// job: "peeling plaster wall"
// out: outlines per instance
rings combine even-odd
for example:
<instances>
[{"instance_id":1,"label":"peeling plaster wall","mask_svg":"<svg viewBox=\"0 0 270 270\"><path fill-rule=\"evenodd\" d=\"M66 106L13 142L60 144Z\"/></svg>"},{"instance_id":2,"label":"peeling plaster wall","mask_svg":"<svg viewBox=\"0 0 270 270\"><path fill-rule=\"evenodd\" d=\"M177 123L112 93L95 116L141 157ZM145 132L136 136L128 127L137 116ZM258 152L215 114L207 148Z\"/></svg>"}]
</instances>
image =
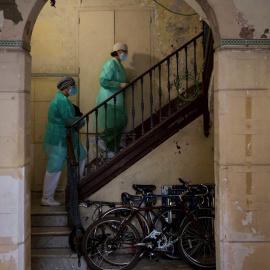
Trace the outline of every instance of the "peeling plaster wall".
<instances>
[{"instance_id":1,"label":"peeling plaster wall","mask_svg":"<svg viewBox=\"0 0 270 270\"><path fill-rule=\"evenodd\" d=\"M37 17L40 11L44 5L48 0L42 0L38 1L34 0L30 0L26 1L22 0L2 0L0 3L0 40L12 40L10 41L18 40L18 41L22 40L27 43L30 43L31 36L33 27ZM27 28L29 29L27 32Z\"/></svg>"},{"instance_id":2,"label":"peeling plaster wall","mask_svg":"<svg viewBox=\"0 0 270 270\"><path fill-rule=\"evenodd\" d=\"M9 20L10 20L15 24L17 24L21 21L23 21L22 15L18 8L18 5L17 5L15 0L2 0L0 4L0 10L3 11L3 15L4 19Z\"/></svg>"},{"instance_id":3,"label":"peeling plaster wall","mask_svg":"<svg viewBox=\"0 0 270 270\"><path fill-rule=\"evenodd\" d=\"M205 137L202 131L203 120L202 116L180 131L140 160L100 190L90 197L91 200L96 200L121 201L121 192L127 192L134 195L136 191L132 188L132 184L153 184L157 186L155 194L161 194L161 186L166 185L179 185L178 177L189 181L193 184L208 183L213 183L214 178L213 159L213 133L210 131L209 139ZM86 229L90 224L91 218L88 217L92 214L88 210L80 208L83 225ZM161 204L160 200L158 203Z\"/></svg>"},{"instance_id":4,"label":"peeling plaster wall","mask_svg":"<svg viewBox=\"0 0 270 270\"><path fill-rule=\"evenodd\" d=\"M267 28L269 35L270 24L269 19L270 1L260 0L256 1L252 0L239 0L234 2L237 10L237 14L236 16L239 28L241 34L241 31L249 32L252 37L256 39L261 38ZM256 4L256 13L253 8ZM265 37L266 38L270 38L269 36Z\"/></svg>"},{"instance_id":5,"label":"peeling plaster wall","mask_svg":"<svg viewBox=\"0 0 270 270\"><path fill-rule=\"evenodd\" d=\"M268 74L270 70L270 48L252 50L248 48L235 48L231 50L220 48L215 55L215 108L216 112L215 119L215 170L216 192L216 240L218 264L219 269L229 270L233 269L238 270L269 269L269 241L270 237L269 230L270 215L267 209L270 202L270 190L269 179L270 175L269 140L269 112L270 92L269 88L270 82ZM225 77L221 74L216 74L219 69L226 73Z\"/></svg>"},{"instance_id":6,"label":"peeling plaster wall","mask_svg":"<svg viewBox=\"0 0 270 270\"><path fill-rule=\"evenodd\" d=\"M30 269L31 260L25 260L26 257L30 258L30 236L31 230L30 211L31 207L30 194L30 181L26 182L23 180L29 179L30 169L29 165L16 170L12 169L0 169L0 196L1 200L0 209L0 222L1 226L0 239L0 269Z\"/></svg>"}]
</instances>

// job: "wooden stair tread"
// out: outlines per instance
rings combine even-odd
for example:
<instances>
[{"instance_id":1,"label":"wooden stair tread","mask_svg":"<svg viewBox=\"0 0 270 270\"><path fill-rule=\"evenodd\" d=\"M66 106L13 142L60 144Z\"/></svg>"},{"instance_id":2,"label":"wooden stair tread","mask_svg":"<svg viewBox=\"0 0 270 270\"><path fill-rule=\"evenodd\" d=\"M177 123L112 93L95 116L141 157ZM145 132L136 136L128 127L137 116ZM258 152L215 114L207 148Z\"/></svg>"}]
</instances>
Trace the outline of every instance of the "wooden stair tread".
<instances>
[{"instance_id":1,"label":"wooden stair tread","mask_svg":"<svg viewBox=\"0 0 270 270\"><path fill-rule=\"evenodd\" d=\"M67 227L64 227L58 226L56 227L32 227L31 230L31 234L32 236L49 235L66 235L70 234L71 230Z\"/></svg>"}]
</instances>

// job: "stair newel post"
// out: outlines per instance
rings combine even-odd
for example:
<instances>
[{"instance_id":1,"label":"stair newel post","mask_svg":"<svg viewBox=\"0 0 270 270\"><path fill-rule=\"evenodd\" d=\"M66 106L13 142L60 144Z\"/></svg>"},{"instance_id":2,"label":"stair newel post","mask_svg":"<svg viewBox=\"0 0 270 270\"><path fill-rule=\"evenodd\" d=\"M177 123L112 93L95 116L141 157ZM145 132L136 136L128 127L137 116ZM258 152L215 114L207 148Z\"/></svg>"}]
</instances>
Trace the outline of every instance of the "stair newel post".
<instances>
[{"instance_id":1,"label":"stair newel post","mask_svg":"<svg viewBox=\"0 0 270 270\"><path fill-rule=\"evenodd\" d=\"M177 70L176 77L176 82L178 85L179 81L178 83L179 79L179 52L177 52L176 55L176 70L177 68L176 72ZM181 109L180 108L180 99L177 94L177 110Z\"/></svg>"},{"instance_id":2,"label":"stair newel post","mask_svg":"<svg viewBox=\"0 0 270 270\"><path fill-rule=\"evenodd\" d=\"M204 20L202 21L203 27L203 36L202 40L203 52L203 60L205 60L206 50L206 44L209 28L207 24L206 24Z\"/></svg>"},{"instance_id":3,"label":"stair newel post","mask_svg":"<svg viewBox=\"0 0 270 270\"><path fill-rule=\"evenodd\" d=\"M196 41L195 39L193 45L194 43L194 78L197 79L197 63L196 59L197 61L196 56Z\"/></svg>"},{"instance_id":4,"label":"stair newel post","mask_svg":"<svg viewBox=\"0 0 270 270\"><path fill-rule=\"evenodd\" d=\"M117 153L117 125L116 110L116 95L114 98L114 152Z\"/></svg>"},{"instance_id":5,"label":"stair newel post","mask_svg":"<svg viewBox=\"0 0 270 270\"><path fill-rule=\"evenodd\" d=\"M77 147L77 161L79 164L80 160L80 131L79 124L77 124L78 128L77 129L78 136ZM80 181L80 166L77 166L77 182Z\"/></svg>"},{"instance_id":6,"label":"stair newel post","mask_svg":"<svg viewBox=\"0 0 270 270\"><path fill-rule=\"evenodd\" d=\"M68 141L70 141L70 129L66 127L66 131L67 151L67 158L66 156L67 162L67 177L66 186L65 195L66 205L69 201L70 204L70 193L69 195L70 189L70 184L72 176L71 172L71 168L70 162L71 164L71 159L70 154Z\"/></svg>"},{"instance_id":7,"label":"stair newel post","mask_svg":"<svg viewBox=\"0 0 270 270\"><path fill-rule=\"evenodd\" d=\"M87 175L91 174L90 173L90 166L89 151L90 147L89 136L89 115L87 115L86 120L86 143L87 159Z\"/></svg>"},{"instance_id":8,"label":"stair newel post","mask_svg":"<svg viewBox=\"0 0 270 270\"><path fill-rule=\"evenodd\" d=\"M125 102L126 94L126 90L124 90L123 93L123 109L124 107L123 114L123 121L125 127L127 122L126 117ZM123 146L125 149L126 145L126 128L124 128L124 133Z\"/></svg>"},{"instance_id":9,"label":"stair newel post","mask_svg":"<svg viewBox=\"0 0 270 270\"><path fill-rule=\"evenodd\" d=\"M70 212L71 220L73 224L73 228L74 236L77 238L73 240L77 241L76 242L76 246L78 254L78 259L82 255L81 252L81 243L84 230L81 223L79 211L78 194L78 185L77 187L79 176L78 174L79 172L78 168L80 163L76 162L76 158L74 152L70 135L70 128L67 127L66 130L67 134L66 138L67 148L67 189L69 189L69 198L66 198L66 201L70 201L69 202L67 206ZM79 259L79 263L80 265L80 261Z\"/></svg>"},{"instance_id":10,"label":"stair newel post","mask_svg":"<svg viewBox=\"0 0 270 270\"><path fill-rule=\"evenodd\" d=\"M162 95L161 80L161 65L158 66L159 72L159 112L160 110L159 120L160 124L162 121L162 110L161 112L162 100L161 102Z\"/></svg>"},{"instance_id":11,"label":"stair newel post","mask_svg":"<svg viewBox=\"0 0 270 270\"><path fill-rule=\"evenodd\" d=\"M106 152L105 156L106 155L105 160L107 163L108 159L108 144L107 146L108 133L107 120L108 122L107 117L107 103L104 104L105 116L105 140L106 148Z\"/></svg>"},{"instance_id":12,"label":"stair newel post","mask_svg":"<svg viewBox=\"0 0 270 270\"><path fill-rule=\"evenodd\" d=\"M185 46L185 70L186 84L186 95L188 98L188 58L187 60L188 56L187 51L187 46Z\"/></svg>"},{"instance_id":13,"label":"stair newel post","mask_svg":"<svg viewBox=\"0 0 270 270\"><path fill-rule=\"evenodd\" d=\"M132 131L133 129L132 134L132 140L134 143L136 139L135 136L135 107L134 102L135 104L134 97L134 82L132 85L132 128L133 126Z\"/></svg>"},{"instance_id":14,"label":"stair newel post","mask_svg":"<svg viewBox=\"0 0 270 270\"><path fill-rule=\"evenodd\" d=\"M151 121L150 126L152 130L153 127L153 100L152 85L152 71L149 72L150 82L150 113Z\"/></svg>"},{"instance_id":15,"label":"stair newel post","mask_svg":"<svg viewBox=\"0 0 270 270\"><path fill-rule=\"evenodd\" d=\"M100 167L99 166L98 157L99 152L98 154L98 110L99 109L95 110L96 126L95 138L96 144L96 168Z\"/></svg>"},{"instance_id":16,"label":"stair newel post","mask_svg":"<svg viewBox=\"0 0 270 270\"><path fill-rule=\"evenodd\" d=\"M168 116L172 115L171 114L171 102L170 98L171 100L170 94L171 96L171 92L170 77L170 59L167 59L167 63L168 79L167 85L168 93Z\"/></svg>"},{"instance_id":17,"label":"stair newel post","mask_svg":"<svg viewBox=\"0 0 270 270\"><path fill-rule=\"evenodd\" d=\"M210 29L206 23L204 23L204 27L203 44L205 54L204 55L204 68L202 73L203 87L203 95L204 99L203 104L204 128L204 134L207 138L209 136L210 124L210 118L208 104L208 92L210 84L210 80L213 69L214 55L213 41L213 37L211 32Z\"/></svg>"},{"instance_id":18,"label":"stair newel post","mask_svg":"<svg viewBox=\"0 0 270 270\"><path fill-rule=\"evenodd\" d=\"M142 127L141 134L144 135L144 100L143 85L143 78L141 78L140 82L141 80L141 107L142 123Z\"/></svg>"}]
</instances>

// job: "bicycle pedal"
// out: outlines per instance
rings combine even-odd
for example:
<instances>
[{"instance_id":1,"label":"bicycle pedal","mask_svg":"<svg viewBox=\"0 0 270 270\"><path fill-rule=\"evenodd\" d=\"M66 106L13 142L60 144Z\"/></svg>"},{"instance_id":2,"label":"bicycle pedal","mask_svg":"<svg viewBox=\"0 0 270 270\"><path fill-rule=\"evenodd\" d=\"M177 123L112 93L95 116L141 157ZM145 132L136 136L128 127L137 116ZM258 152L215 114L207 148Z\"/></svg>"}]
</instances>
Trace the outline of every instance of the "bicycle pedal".
<instances>
[{"instance_id":1,"label":"bicycle pedal","mask_svg":"<svg viewBox=\"0 0 270 270\"><path fill-rule=\"evenodd\" d=\"M150 261L154 261L158 262L159 261L159 257L154 253L150 252L149 255Z\"/></svg>"}]
</instances>

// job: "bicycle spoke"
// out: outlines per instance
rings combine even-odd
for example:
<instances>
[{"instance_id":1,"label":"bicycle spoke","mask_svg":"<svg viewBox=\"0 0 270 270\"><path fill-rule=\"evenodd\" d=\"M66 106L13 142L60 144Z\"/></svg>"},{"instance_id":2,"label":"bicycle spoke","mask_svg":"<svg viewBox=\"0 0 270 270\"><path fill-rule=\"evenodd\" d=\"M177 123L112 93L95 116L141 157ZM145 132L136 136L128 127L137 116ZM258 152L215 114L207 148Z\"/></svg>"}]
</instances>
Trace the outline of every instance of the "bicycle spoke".
<instances>
[{"instance_id":1,"label":"bicycle spoke","mask_svg":"<svg viewBox=\"0 0 270 270\"><path fill-rule=\"evenodd\" d=\"M140 248L135 245L140 241L139 234L133 225L128 222L125 226L122 219L113 217L114 218L104 218L92 224L87 230L83 238L83 247L84 255L89 267L93 267L93 269L125 269L130 267L130 265L135 263L139 258L139 254Z\"/></svg>"},{"instance_id":2,"label":"bicycle spoke","mask_svg":"<svg viewBox=\"0 0 270 270\"><path fill-rule=\"evenodd\" d=\"M179 242L179 248L186 261L192 265L197 266L204 268L215 268L215 253L214 230L214 218L209 216L205 216L203 217L199 217L195 223L188 221L182 226L180 234L181 238Z\"/></svg>"}]
</instances>

